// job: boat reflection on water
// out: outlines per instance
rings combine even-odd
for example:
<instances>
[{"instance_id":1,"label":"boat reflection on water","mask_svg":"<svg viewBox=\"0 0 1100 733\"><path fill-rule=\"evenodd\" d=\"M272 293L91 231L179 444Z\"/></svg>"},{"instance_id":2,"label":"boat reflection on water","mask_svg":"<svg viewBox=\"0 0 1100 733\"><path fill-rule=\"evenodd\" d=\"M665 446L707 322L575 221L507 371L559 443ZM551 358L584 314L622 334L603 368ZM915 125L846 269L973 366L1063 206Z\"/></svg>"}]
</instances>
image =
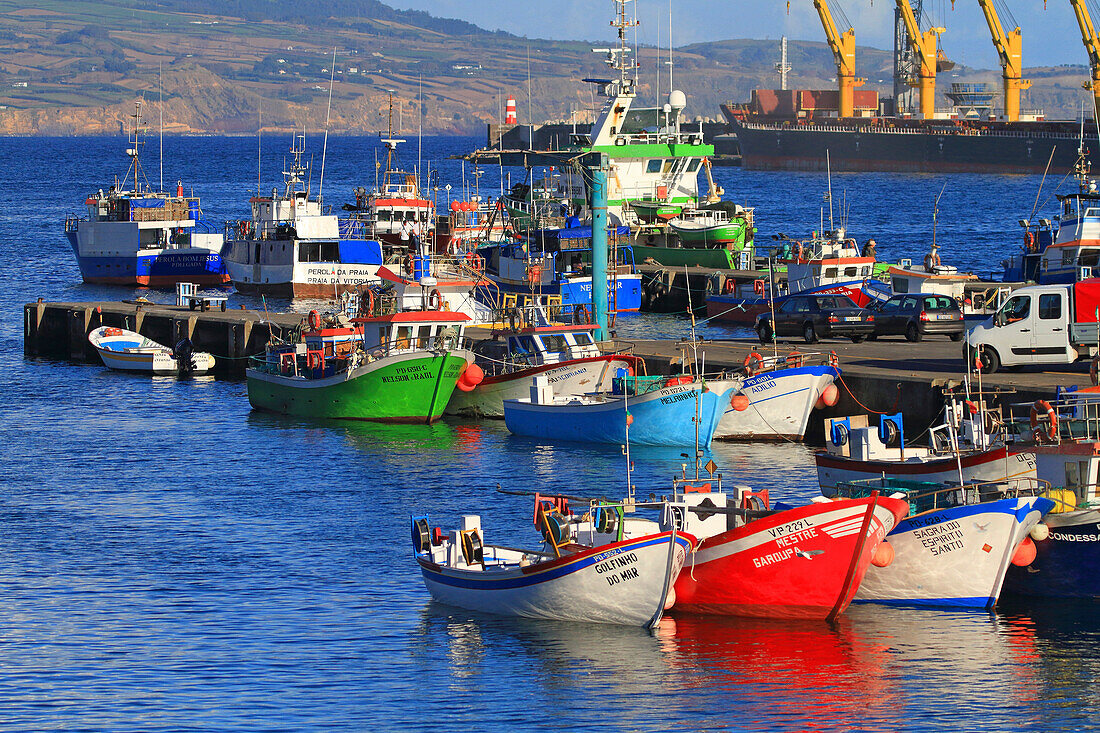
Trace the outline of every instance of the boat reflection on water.
<instances>
[{"instance_id":1,"label":"boat reflection on water","mask_svg":"<svg viewBox=\"0 0 1100 733\"><path fill-rule=\"evenodd\" d=\"M659 632L670 666L678 672L686 687L735 695L740 704L722 724L736 727L798 719L805 728L832 728L842 721L879 719L898 703L885 675L889 649L843 615L834 624L816 620L782 620L676 615L662 620Z\"/></svg>"},{"instance_id":2,"label":"boat reflection on water","mask_svg":"<svg viewBox=\"0 0 1100 733\"><path fill-rule=\"evenodd\" d=\"M1046 622L1019 612L1011 615L867 606L854 607L835 623L678 615L664 618L653 635L638 629L595 624L556 623L486 616L429 603L423 611L412 666L449 675L457 684L506 670L510 688L503 713L521 715L526 695L569 694L573 711L597 704L602 725L653 730L715 728L737 730L894 730L930 727L949 720L954 730L1020 729L1035 723L1019 716L1066 696L1076 702L1054 716L1095 720L1097 703L1087 694L1100 666L1092 643L1093 658L1082 656L1069 673L1061 660L1065 639L1057 646L1036 636L1042 627L1064 636L1074 625L1062 618ZM578 678L584 680L583 700L576 700ZM1098 630L1100 620L1089 620L1089 634ZM598 705L603 698L616 700L613 706Z\"/></svg>"}]
</instances>

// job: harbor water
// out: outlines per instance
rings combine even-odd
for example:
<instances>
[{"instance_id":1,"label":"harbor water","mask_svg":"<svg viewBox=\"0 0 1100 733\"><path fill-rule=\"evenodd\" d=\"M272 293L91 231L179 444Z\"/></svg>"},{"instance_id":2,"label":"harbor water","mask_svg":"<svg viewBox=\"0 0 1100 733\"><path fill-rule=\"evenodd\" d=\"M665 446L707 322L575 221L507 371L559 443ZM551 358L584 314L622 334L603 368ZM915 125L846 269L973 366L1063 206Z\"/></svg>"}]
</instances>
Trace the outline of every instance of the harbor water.
<instances>
[{"instance_id":1,"label":"harbor water","mask_svg":"<svg viewBox=\"0 0 1100 733\"><path fill-rule=\"evenodd\" d=\"M409 516L427 512L433 525L454 526L462 513L480 513L489 543L530 544L535 540L530 499L499 493L497 488L618 496L625 492L625 459L617 446L555 445L510 436L500 421L445 420L429 427L310 421L250 412L244 381L209 377L178 379L119 374L91 365L23 358L20 314L23 303L145 297L168 302L171 293L83 284L61 229L66 213L81 213L86 195L125 174L124 138L6 139L0 145L0 185L9 198L0 211L0 234L7 270L0 286L0 446L0 728L7 730L513 730L521 727L540 730L1086 730L1100 720L1095 690L1100 662L1100 607L1096 603L1006 599L994 613L854 606L836 624L672 616L653 634L636 629L494 618L432 604L411 556ZM847 174L832 176L834 218L846 207L851 236L877 239L880 259L923 258L932 237L932 204L942 190L936 236L945 262L986 275L1023 240L1016 220L1030 216L1040 177ZM257 187L256 138L165 138L164 181L201 195L205 215L217 221L244 217ZM759 236L804 234L828 222L825 175L714 170L729 199L756 207ZM811 447L716 443L709 452L727 484L748 484L786 502L806 501L817 493ZM371 186L377 139L330 137L324 181L325 202L338 209L357 185ZM666 493L685 460L677 450L636 448L634 482L642 495ZM439 164L440 201L461 189L461 163L446 157L477 146L474 138L425 139L423 158ZM640 315L619 318L620 335L683 336L690 324L685 317ZM277 184L289 135L264 138L261 192ZM143 157L150 182L160 179L154 136ZM498 172L491 168L479 181L483 194L499 195ZM321 158L320 135L306 142L315 152L315 186ZM1040 205L1065 174L1048 176ZM405 164L415 162L416 142L402 149ZM230 306L261 302L230 294ZM267 308L284 311L290 303L268 299Z\"/></svg>"}]
</instances>

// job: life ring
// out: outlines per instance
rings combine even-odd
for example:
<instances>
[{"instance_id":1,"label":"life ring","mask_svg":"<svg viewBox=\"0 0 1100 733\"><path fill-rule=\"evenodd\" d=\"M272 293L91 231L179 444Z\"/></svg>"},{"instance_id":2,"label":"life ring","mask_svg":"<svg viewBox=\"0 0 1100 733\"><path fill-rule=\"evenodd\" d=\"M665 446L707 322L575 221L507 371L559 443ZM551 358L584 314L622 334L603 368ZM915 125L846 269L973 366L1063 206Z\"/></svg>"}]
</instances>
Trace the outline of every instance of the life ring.
<instances>
[{"instance_id":1,"label":"life ring","mask_svg":"<svg viewBox=\"0 0 1100 733\"><path fill-rule=\"evenodd\" d=\"M443 302L442 296L438 289L432 289L429 294L428 299L428 303L431 310L441 310Z\"/></svg>"},{"instance_id":2,"label":"life ring","mask_svg":"<svg viewBox=\"0 0 1100 733\"><path fill-rule=\"evenodd\" d=\"M361 294L359 308L360 316L365 317L371 317L375 309L375 296L373 290L368 289ZM364 301L366 303L366 307L364 310Z\"/></svg>"},{"instance_id":3,"label":"life ring","mask_svg":"<svg viewBox=\"0 0 1100 733\"><path fill-rule=\"evenodd\" d=\"M828 362L829 366L835 368L839 366L839 359L834 349L832 352L831 350Z\"/></svg>"},{"instance_id":4,"label":"life ring","mask_svg":"<svg viewBox=\"0 0 1100 733\"><path fill-rule=\"evenodd\" d=\"M736 284L735 280L732 278L726 278L724 285L724 294L731 294L735 291Z\"/></svg>"},{"instance_id":5,"label":"life ring","mask_svg":"<svg viewBox=\"0 0 1100 733\"><path fill-rule=\"evenodd\" d=\"M583 324L587 324L591 322L590 313L587 305L582 304L574 307L573 312L573 319L574 323L579 325Z\"/></svg>"},{"instance_id":6,"label":"life ring","mask_svg":"<svg viewBox=\"0 0 1100 733\"><path fill-rule=\"evenodd\" d=\"M762 297L765 291L765 281L762 279L758 279L754 281L753 286L754 293Z\"/></svg>"},{"instance_id":7,"label":"life ring","mask_svg":"<svg viewBox=\"0 0 1100 733\"><path fill-rule=\"evenodd\" d=\"M469 266L476 271L481 272L484 267L484 260L481 256L474 252L470 252L465 256Z\"/></svg>"},{"instance_id":8,"label":"life ring","mask_svg":"<svg viewBox=\"0 0 1100 733\"><path fill-rule=\"evenodd\" d=\"M243 240L247 238L247 221L240 221L238 224L238 238Z\"/></svg>"},{"instance_id":9,"label":"life ring","mask_svg":"<svg viewBox=\"0 0 1100 733\"><path fill-rule=\"evenodd\" d=\"M1030 423L1034 436L1037 438L1043 434L1037 432L1041 420L1044 415L1049 419L1049 425L1046 434L1050 441L1055 442L1058 437L1058 420L1057 415L1050 403L1045 400L1037 400L1032 406L1030 412Z\"/></svg>"},{"instance_id":10,"label":"life ring","mask_svg":"<svg viewBox=\"0 0 1100 733\"><path fill-rule=\"evenodd\" d=\"M804 258L805 254L805 248L801 242L797 242L794 246L793 251L795 258L798 262L802 262Z\"/></svg>"},{"instance_id":11,"label":"life ring","mask_svg":"<svg viewBox=\"0 0 1100 733\"><path fill-rule=\"evenodd\" d=\"M804 361L804 356L798 352L794 351L789 353L786 359L787 365L795 368L803 366Z\"/></svg>"},{"instance_id":12,"label":"life ring","mask_svg":"<svg viewBox=\"0 0 1100 733\"><path fill-rule=\"evenodd\" d=\"M930 271L941 264L940 256L935 252L931 252L924 258L925 270Z\"/></svg>"},{"instance_id":13,"label":"life ring","mask_svg":"<svg viewBox=\"0 0 1100 733\"><path fill-rule=\"evenodd\" d=\"M316 310L311 310L308 315L307 321L311 330L318 330L321 325L321 320L319 312Z\"/></svg>"},{"instance_id":14,"label":"life ring","mask_svg":"<svg viewBox=\"0 0 1100 733\"><path fill-rule=\"evenodd\" d=\"M1037 250L1037 245L1035 233L1031 231L1027 231L1025 234L1025 246L1028 253L1035 253Z\"/></svg>"},{"instance_id":15,"label":"life ring","mask_svg":"<svg viewBox=\"0 0 1100 733\"><path fill-rule=\"evenodd\" d=\"M1090 363L1090 375L1091 381L1094 386L1100 385L1100 356L1096 356Z\"/></svg>"},{"instance_id":16,"label":"life ring","mask_svg":"<svg viewBox=\"0 0 1100 733\"><path fill-rule=\"evenodd\" d=\"M758 352L752 351L745 358L744 363L743 361L744 370L747 376L752 376L762 368L764 359Z\"/></svg>"}]
</instances>

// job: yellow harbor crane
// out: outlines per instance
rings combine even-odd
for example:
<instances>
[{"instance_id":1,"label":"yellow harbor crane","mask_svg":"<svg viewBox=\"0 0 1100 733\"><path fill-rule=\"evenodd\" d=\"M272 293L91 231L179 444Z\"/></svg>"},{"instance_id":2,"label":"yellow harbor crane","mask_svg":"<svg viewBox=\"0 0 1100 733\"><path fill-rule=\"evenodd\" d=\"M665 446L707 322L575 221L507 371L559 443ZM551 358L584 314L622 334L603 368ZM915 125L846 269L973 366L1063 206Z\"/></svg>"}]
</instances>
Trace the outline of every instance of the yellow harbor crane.
<instances>
[{"instance_id":1,"label":"yellow harbor crane","mask_svg":"<svg viewBox=\"0 0 1100 733\"><path fill-rule=\"evenodd\" d=\"M1011 122L1018 121L1020 109L1020 91L1031 87L1031 81L1022 79L1022 34L1019 25L1006 34L992 0L977 0L984 13L1003 72L1004 104L1005 118Z\"/></svg>"},{"instance_id":2,"label":"yellow harbor crane","mask_svg":"<svg viewBox=\"0 0 1100 733\"><path fill-rule=\"evenodd\" d=\"M814 5L817 10L837 66L838 92L839 99L838 111L839 117L852 117L854 113L854 88L865 84L865 79L855 77L855 33L852 27L840 34L826 0L814 0Z\"/></svg>"},{"instance_id":3,"label":"yellow harbor crane","mask_svg":"<svg viewBox=\"0 0 1100 733\"><path fill-rule=\"evenodd\" d=\"M1088 55L1091 74L1091 80L1084 85L1086 89L1091 89L1094 99L1094 114L1100 114L1100 42L1086 6L1084 0L1069 0L1073 8L1081 31L1082 39Z\"/></svg>"},{"instance_id":4,"label":"yellow harbor crane","mask_svg":"<svg viewBox=\"0 0 1100 733\"><path fill-rule=\"evenodd\" d=\"M915 55L920 59L917 84L919 95L920 111L924 118L930 119L934 116L935 106L935 84L937 68L937 50L938 36L947 30L941 27L933 27L924 33L920 31L918 23L908 0L896 0L896 4L905 24L909 44Z\"/></svg>"}]
</instances>

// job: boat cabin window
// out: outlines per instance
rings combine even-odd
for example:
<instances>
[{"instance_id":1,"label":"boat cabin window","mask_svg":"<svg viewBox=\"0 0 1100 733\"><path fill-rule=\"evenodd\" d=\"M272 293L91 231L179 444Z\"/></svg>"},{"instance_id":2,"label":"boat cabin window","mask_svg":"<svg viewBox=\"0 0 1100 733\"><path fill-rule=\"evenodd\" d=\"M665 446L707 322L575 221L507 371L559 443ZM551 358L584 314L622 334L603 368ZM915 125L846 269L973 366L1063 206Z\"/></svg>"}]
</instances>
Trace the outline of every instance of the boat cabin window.
<instances>
[{"instance_id":1,"label":"boat cabin window","mask_svg":"<svg viewBox=\"0 0 1100 733\"><path fill-rule=\"evenodd\" d=\"M664 164L662 168L662 172L666 174L670 173L674 166L676 161L672 159L664 160Z\"/></svg>"},{"instance_id":2,"label":"boat cabin window","mask_svg":"<svg viewBox=\"0 0 1100 733\"><path fill-rule=\"evenodd\" d=\"M393 345L397 349L407 349L411 348L411 340L413 336L414 327L409 326L397 326L395 331L396 337Z\"/></svg>"},{"instance_id":3,"label":"boat cabin window","mask_svg":"<svg viewBox=\"0 0 1100 733\"><path fill-rule=\"evenodd\" d=\"M508 342L509 349L512 353L521 354L537 353L538 348L533 337L529 335L509 337Z\"/></svg>"},{"instance_id":4,"label":"boat cabin window","mask_svg":"<svg viewBox=\"0 0 1100 733\"><path fill-rule=\"evenodd\" d=\"M700 159L692 159L688 165L687 170L690 173L696 172L698 169L701 163Z\"/></svg>"},{"instance_id":5,"label":"boat cabin window","mask_svg":"<svg viewBox=\"0 0 1100 733\"><path fill-rule=\"evenodd\" d=\"M1090 475L1091 461L1066 461L1065 466L1065 487L1074 489L1075 493L1082 499L1087 500L1091 499L1092 488L1096 483L1095 477Z\"/></svg>"},{"instance_id":6,"label":"boat cabin window","mask_svg":"<svg viewBox=\"0 0 1100 733\"><path fill-rule=\"evenodd\" d=\"M838 277L838 267L829 267L824 270L824 277L827 278L834 279Z\"/></svg>"},{"instance_id":7,"label":"boat cabin window","mask_svg":"<svg viewBox=\"0 0 1100 733\"><path fill-rule=\"evenodd\" d=\"M1077 263L1079 266L1096 267L1100 264L1100 249L1092 248L1085 248L1080 251L1080 255Z\"/></svg>"},{"instance_id":8,"label":"boat cabin window","mask_svg":"<svg viewBox=\"0 0 1100 733\"><path fill-rule=\"evenodd\" d=\"M540 339L546 351L551 353L558 352L564 352L568 350L568 345L563 335L557 334L547 334L541 336Z\"/></svg>"},{"instance_id":9,"label":"boat cabin window","mask_svg":"<svg viewBox=\"0 0 1100 733\"><path fill-rule=\"evenodd\" d=\"M1076 256L1076 251L1071 248L1065 248L1062 253L1062 265L1067 266L1073 264Z\"/></svg>"},{"instance_id":10,"label":"boat cabin window","mask_svg":"<svg viewBox=\"0 0 1100 733\"><path fill-rule=\"evenodd\" d=\"M1040 319L1061 319L1061 295L1057 293L1040 294L1038 304L1038 314Z\"/></svg>"},{"instance_id":11,"label":"boat cabin window","mask_svg":"<svg viewBox=\"0 0 1100 733\"><path fill-rule=\"evenodd\" d=\"M587 332L575 332L573 335L575 342L578 346L587 346L594 345L594 341L591 333Z\"/></svg>"},{"instance_id":12,"label":"boat cabin window","mask_svg":"<svg viewBox=\"0 0 1100 733\"><path fill-rule=\"evenodd\" d=\"M339 247L338 242L300 242L298 245L298 262L339 262Z\"/></svg>"},{"instance_id":13,"label":"boat cabin window","mask_svg":"<svg viewBox=\"0 0 1100 733\"><path fill-rule=\"evenodd\" d=\"M662 159L650 159L647 164L647 173L659 173L661 169L662 163Z\"/></svg>"},{"instance_id":14,"label":"boat cabin window","mask_svg":"<svg viewBox=\"0 0 1100 733\"><path fill-rule=\"evenodd\" d=\"M871 275L871 266L863 266L860 271L860 275L866 277Z\"/></svg>"},{"instance_id":15,"label":"boat cabin window","mask_svg":"<svg viewBox=\"0 0 1100 733\"><path fill-rule=\"evenodd\" d=\"M858 268L853 266L851 267L845 267L844 272L845 277L856 277L858 273Z\"/></svg>"},{"instance_id":16,"label":"boat cabin window","mask_svg":"<svg viewBox=\"0 0 1100 733\"><path fill-rule=\"evenodd\" d=\"M898 293L905 293L909 292L909 281L905 278L891 278L891 285L894 291Z\"/></svg>"}]
</instances>

